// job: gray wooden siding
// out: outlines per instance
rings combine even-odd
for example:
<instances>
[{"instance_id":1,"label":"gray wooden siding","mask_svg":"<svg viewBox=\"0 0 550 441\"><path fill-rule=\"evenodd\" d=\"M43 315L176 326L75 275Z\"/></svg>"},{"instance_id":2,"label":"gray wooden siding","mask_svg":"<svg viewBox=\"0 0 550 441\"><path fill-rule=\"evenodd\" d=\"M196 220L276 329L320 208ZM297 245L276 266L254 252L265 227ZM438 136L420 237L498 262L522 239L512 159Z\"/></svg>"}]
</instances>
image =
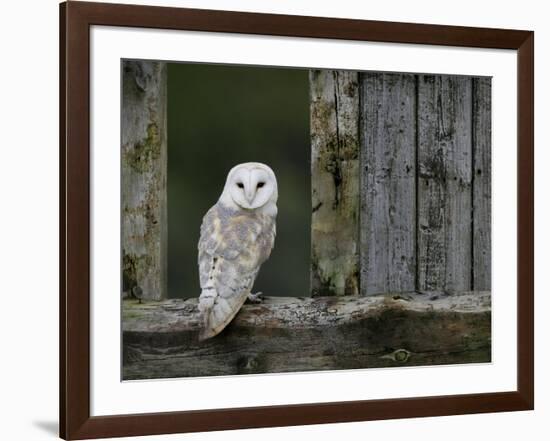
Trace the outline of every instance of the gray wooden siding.
<instances>
[{"instance_id":1,"label":"gray wooden siding","mask_svg":"<svg viewBox=\"0 0 550 441\"><path fill-rule=\"evenodd\" d=\"M414 75L374 74L363 75L362 102L362 123L363 142L361 148L361 233L360 237L361 251L361 277L364 281L363 290L367 293L381 293L395 291L415 291L416 246L415 155L416 82Z\"/></svg>"},{"instance_id":2,"label":"gray wooden siding","mask_svg":"<svg viewBox=\"0 0 550 441\"><path fill-rule=\"evenodd\" d=\"M330 217L317 212L330 200L358 200L359 216L353 240L346 238L346 243L358 242L360 294L368 295L388 292L490 290L491 234L491 79L460 76L366 73L358 74L338 71L314 71L311 75L312 185L314 189L312 204L312 295L342 295L348 292L336 289L332 281L341 267L346 278L349 273L349 266L340 266L340 262L356 261L357 251L339 245L343 235L349 234L349 219L341 212L330 210ZM342 127L338 121L339 103L344 102L346 119L355 131L355 120L359 128L357 147L359 164L345 170L340 162L339 176L345 175L352 193L336 195L337 180L325 164L319 165L323 158L335 159L341 156L340 143L332 141ZM336 86L336 78L357 78L353 96L361 98L350 100ZM330 262L331 278L318 277L320 267L327 267L325 261ZM360 183L357 195L349 179Z\"/></svg>"},{"instance_id":3,"label":"gray wooden siding","mask_svg":"<svg viewBox=\"0 0 550 441\"><path fill-rule=\"evenodd\" d=\"M491 284L491 80L487 78L473 78L473 85L473 186L473 290L490 290Z\"/></svg>"},{"instance_id":4,"label":"gray wooden siding","mask_svg":"<svg viewBox=\"0 0 550 441\"><path fill-rule=\"evenodd\" d=\"M417 189L418 217L418 290L438 290L443 289L452 291L471 289L472 257L472 192L471 188L472 154L472 103L471 78L461 77L422 75L418 77L418 185Z\"/></svg>"}]
</instances>

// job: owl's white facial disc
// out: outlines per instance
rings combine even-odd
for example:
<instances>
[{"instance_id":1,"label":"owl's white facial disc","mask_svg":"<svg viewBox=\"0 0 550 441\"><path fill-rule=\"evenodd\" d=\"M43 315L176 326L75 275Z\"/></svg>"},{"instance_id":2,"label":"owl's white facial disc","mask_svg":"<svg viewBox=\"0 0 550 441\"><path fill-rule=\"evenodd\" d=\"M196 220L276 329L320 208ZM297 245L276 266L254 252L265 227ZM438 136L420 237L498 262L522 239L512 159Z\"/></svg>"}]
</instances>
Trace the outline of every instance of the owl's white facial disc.
<instances>
[{"instance_id":1,"label":"owl's white facial disc","mask_svg":"<svg viewBox=\"0 0 550 441\"><path fill-rule=\"evenodd\" d=\"M259 163L245 163L237 166L232 169L229 174L226 182L225 191L228 192L233 202L243 209L254 209L259 208L270 202L276 202L277 196L277 184L275 176L272 170L266 165Z\"/></svg>"}]
</instances>

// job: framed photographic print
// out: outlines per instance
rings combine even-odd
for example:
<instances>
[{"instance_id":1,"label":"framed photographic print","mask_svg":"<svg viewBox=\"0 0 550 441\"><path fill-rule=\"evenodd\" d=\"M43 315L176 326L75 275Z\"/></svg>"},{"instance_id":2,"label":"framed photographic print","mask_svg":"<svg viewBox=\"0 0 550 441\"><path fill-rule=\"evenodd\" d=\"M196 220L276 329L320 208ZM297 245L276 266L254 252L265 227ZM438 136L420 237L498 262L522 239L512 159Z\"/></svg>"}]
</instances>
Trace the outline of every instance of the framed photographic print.
<instances>
[{"instance_id":1,"label":"framed photographic print","mask_svg":"<svg viewBox=\"0 0 550 441\"><path fill-rule=\"evenodd\" d=\"M533 32L527 31L473 28L81 2L61 3L61 119L60 436L78 439L533 409Z\"/></svg>"}]
</instances>

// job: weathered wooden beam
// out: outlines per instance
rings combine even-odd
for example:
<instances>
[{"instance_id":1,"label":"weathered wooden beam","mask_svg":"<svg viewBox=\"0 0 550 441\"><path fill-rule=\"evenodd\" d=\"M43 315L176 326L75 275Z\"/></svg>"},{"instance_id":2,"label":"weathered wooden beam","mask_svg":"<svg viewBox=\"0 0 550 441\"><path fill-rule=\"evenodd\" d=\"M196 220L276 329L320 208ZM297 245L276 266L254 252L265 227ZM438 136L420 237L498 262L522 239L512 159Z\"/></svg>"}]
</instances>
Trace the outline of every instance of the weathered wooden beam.
<instances>
[{"instance_id":1,"label":"weathered wooden beam","mask_svg":"<svg viewBox=\"0 0 550 441\"><path fill-rule=\"evenodd\" d=\"M311 167L312 199L311 241L312 245L311 268L311 288L313 296L346 295L357 295L359 291L359 249L358 245L359 181L359 105L358 74L350 71L313 70L310 74Z\"/></svg>"},{"instance_id":2,"label":"weathered wooden beam","mask_svg":"<svg viewBox=\"0 0 550 441\"><path fill-rule=\"evenodd\" d=\"M364 73L362 77L362 107L361 186L360 238L361 242L361 295L367 295L384 292L403 292L415 290L416 278L416 76L408 74L394 74Z\"/></svg>"},{"instance_id":3,"label":"weathered wooden beam","mask_svg":"<svg viewBox=\"0 0 550 441\"><path fill-rule=\"evenodd\" d=\"M197 341L201 323L195 299L176 299L159 302L141 302L126 299L123 303L123 379L161 378L340 369L487 362L491 360L491 317L489 292L467 292L452 294L437 292L414 292L362 297L354 296L306 298L269 297L260 305L245 305L230 325L220 335L202 342Z\"/></svg>"},{"instance_id":4,"label":"weathered wooden beam","mask_svg":"<svg viewBox=\"0 0 550 441\"><path fill-rule=\"evenodd\" d=\"M121 160L122 176L122 237L123 297L132 296L144 299L161 299L166 297L167 285L167 122L166 114L167 96L167 71L165 63L146 61L131 61L125 60L122 64L122 152Z\"/></svg>"},{"instance_id":5,"label":"weathered wooden beam","mask_svg":"<svg viewBox=\"0 0 550 441\"><path fill-rule=\"evenodd\" d=\"M473 78L473 184L473 279L472 283L475 290L491 290L491 284L491 78Z\"/></svg>"}]
</instances>

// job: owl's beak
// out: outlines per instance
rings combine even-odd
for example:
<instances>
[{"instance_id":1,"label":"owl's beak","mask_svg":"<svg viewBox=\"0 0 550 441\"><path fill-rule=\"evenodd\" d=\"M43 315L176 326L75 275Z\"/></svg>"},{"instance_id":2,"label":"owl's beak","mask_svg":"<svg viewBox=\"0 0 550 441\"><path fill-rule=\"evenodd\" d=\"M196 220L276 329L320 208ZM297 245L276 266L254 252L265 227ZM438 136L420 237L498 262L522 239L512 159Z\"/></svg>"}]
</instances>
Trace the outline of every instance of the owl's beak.
<instances>
[{"instance_id":1,"label":"owl's beak","mask_svg":"<svg viewBox=\"0 0 550 441\"><path fill-rule=\"evenodd\" d=\"M247 200L250 205L254 199L254 192L250 191L245 191L245 195L246 199Z\"/></svg>"}]
</instances>

